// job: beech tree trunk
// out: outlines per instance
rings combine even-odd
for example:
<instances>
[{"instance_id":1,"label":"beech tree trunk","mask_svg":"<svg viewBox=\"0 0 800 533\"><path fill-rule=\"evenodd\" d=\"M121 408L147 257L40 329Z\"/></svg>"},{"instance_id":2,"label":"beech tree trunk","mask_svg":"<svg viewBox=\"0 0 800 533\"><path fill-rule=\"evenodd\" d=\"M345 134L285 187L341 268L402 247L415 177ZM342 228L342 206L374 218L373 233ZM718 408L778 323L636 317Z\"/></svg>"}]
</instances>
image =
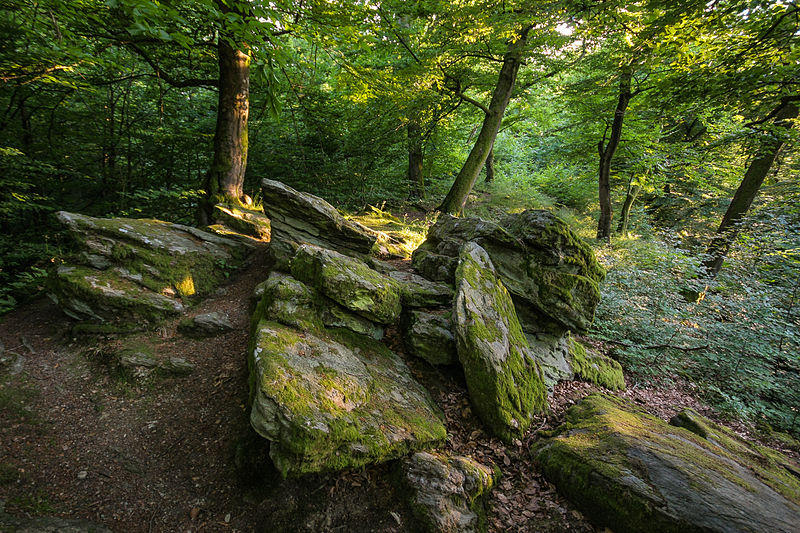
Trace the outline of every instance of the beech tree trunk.
<instances>
[{"instance_id":1,"label":"beech tree trunk","mask_svg":"<svg viewBox=\"0 0 800 533\"><path fill-rule=\"evenodd\" d=\"M424 197L423 157L423 146L422 131L419 124L415 119L408 123L407 129L408 139L408 169L409 199L420 199Z\"/></svg>"},{"instance_id":2,"label":"beech tree trunk","mask_svg":"<svg viewBox=\"0 0 800 533\"><path fill-rule=\"evenodd\" d=\"M624 118L629 102L632 97L631 88L632 70L629 66L620 73L619 96L611 128L611 133L606 145L604 137L598 144L598 150L600 158L598 184L600 211L600 216L598 221L597 238L606 241L610 241L613 214L610 190L610 172L612 159L621 139L622 130Z\"/></svg>"},{"instance_id":3,"label":"beech tree trunk","mask_svg":"<svg viewBox=\"0 0 800 533\"><path fill-rule=\"evenodd\" d=\"M738 234L740 223L748 211L779 153L784 141L777 136L770 135L763 143L757 155L751 162L740 184L706 253L708 257L703 263L707 270L709 277L713 278L719 273L731 244ZM791 119L798 117L798 107L790 102L782 102L775 112L775 125L788 129L792 127Z\"/></svg>"},{"instance_id":4,"label":"beech tree trunk","mask_svg":"<svg viewBox=\"0 0 800 533\"><path fill-rule=\"evenodd\" d=\"M485 164L486 175L485 182L490 184L494 180L495 174L494 158L493 145L487 157Z\"/></svg>"},{"instance_id":5,"label":"beech tree trunk","mask_svg":"<svg viewBox=\"0 0 800 533\"><path fill-rule=\"evenodd\" d=\"M504 61L493 93L491 102L486 111L484 120L474 146L447 195L438 209L440 212L455 215L461 215L467 199L492 148L500 126L506 108L510 100L523 57L523 53L530 28L525 28L521 33L518 40L510 44L509 48L504 57Z\"/></svg>"},{"instance_id":6,"label":"beech tree trunk","mask_svg":"<svg viewBox=\"0 0 800 533\"><path fill-rule=\"evenodd\" d=\"M212 165L206 180L206 193L201 212L201 222L206 224L210 221L214 205L220 201L228 199L239 200L243 194L243 185L247 161L248 143L248 136L250 57L249 53L235 48L224 38L220 38L218 46L219 78L219 94L216 127L214 140Z\"/></svg>"}]
</instances>

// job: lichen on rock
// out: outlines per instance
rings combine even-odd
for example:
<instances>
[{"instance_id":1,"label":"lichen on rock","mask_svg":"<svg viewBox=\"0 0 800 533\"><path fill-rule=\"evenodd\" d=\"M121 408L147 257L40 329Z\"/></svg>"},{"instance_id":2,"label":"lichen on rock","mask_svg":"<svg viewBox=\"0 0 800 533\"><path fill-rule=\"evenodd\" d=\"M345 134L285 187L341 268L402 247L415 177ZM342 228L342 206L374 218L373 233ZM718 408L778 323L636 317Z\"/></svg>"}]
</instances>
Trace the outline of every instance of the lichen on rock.
<instances>
[{"instance_id":1,"label":"lichen on rock","mask_svg":"<svg viewBox=\"0 0 800 533\"><path fill-rule=\"evenodd\" d=\"M432 533L474 533L486 531L485 512L483 506L483 499L495 484L495 471L468 457L460 456L450 456L437 453L419 452L402 461L402 482L409 496L410 503L420 529Z\"/></svg>"},{"instance_id":2,"label":"lichen on rock","mask_svg":"<svg viewBox=\"0 0 800 533\"><path fill-rule=\"evenodd\" d=\"M402 308L399 288L397 282L386 276L369 268L364 262L327 249L311 245L301 245L291 262L291 271L294 277L319 291L344 307L351 310L369 320L382 324L390 324L398 319Z\"/></svg>"},{"instance_id":3,"label":"lichen on rock","mask_svg":"<svg viewBox=\"0 0 800 533\"><path fill-rule=\"evenodd\" d=\"M716 532L795 531L800 521L800 478L791 475L787 469L792 463L775 452L763 454L761 450L749 447L747 453L725 441L703 438L688 430L676 427L643 412L628 402L608 395L592 394L568 410L565 425L553 432L553 437L540 440L531 453L546 477L597 525L610 527L619 532ZM711 421L702 421L703 426L711 427Z\"/></svg>"},{"instance_id":4,"label":"lichen on rock","mask_svg":"<svg viewBox=\"0 0 800 533\"><path fill-rule=\"evenodd\" d=\"M446 433L440 412L425 389L416 382L400 358L375 340L344 330L301 331L273 322L263 320L255 326L250 352L251 386L251 425L261 435L271 441L270 455L278 470L285 476L352 468L397 458L411 452L436 446L444 440Z\"/></svg>"},{"instance_id":5,"label":"lichen on rock","mask_svg":"<svg viewBox=\"0 0 800 533\"><path fill-rule=\"evenodd\" d=\"M530 349L517 318L511 298L497 275L485 250L473 242L466 242L460 254L456 278L457 282L453 313L454 326L459 360L463 368L471 401L478 416L498 436L508 442L522 435L529 426L533 416L547 409L546 390L539 367L529 353Z\"/></svg>"},{"instance_id":6,"label":"lichen on rock","mask_svg":"<svg viewBox=\"0 0 800 533\"><path fill-rule=\"evenodd\" d=\"M63 211L56 214L80 250L52 274L48 283L49 294L72 317L97 321L139 321L154 322L183 311L185 305L213 292L244 260L252 250L251 246L189 227L160 221L119 218L103 219Z\"/></svg>"}]
</instances>

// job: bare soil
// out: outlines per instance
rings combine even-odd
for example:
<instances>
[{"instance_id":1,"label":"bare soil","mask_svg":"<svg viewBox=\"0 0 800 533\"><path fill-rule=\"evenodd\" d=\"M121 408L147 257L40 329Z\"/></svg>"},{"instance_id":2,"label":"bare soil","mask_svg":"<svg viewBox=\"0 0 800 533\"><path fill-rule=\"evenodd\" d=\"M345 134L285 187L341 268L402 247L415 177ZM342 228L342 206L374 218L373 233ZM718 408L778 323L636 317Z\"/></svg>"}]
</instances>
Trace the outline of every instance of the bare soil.
<instances>
[{"instance_id":1,"label":"bare soil","mask_svg":"<svg viewBox=\"0 0 800 533\"><path fill-rule=\"evenodd\" d=\"M0 323L0 341L6 350L0 370L0 500L5 501L6 512L17 516L46 515L87 519L118 532L289 531L415 532L409 510L392 483L396 465L389 463L359 470L282 481L269 464L267 443L249 429L247 407L248 390L246 353L249 325L249 299L255 285L268 275L265 254L262 249L248 266L216 294L192 309L191 315L215 311L226 313L236 330L210 339L194 340L177 333L177 320L151 331L125 336L77 336L72 334L74 323L43 297L5 316ZM575 508L558 495L531 463L528 451L538 429L556 427L567 407L597 388L584 383L562 382L551 400L551 413L541 418L526 438L509 447L487 435L470 408L462 376L457 370L434 368L416 360L408 362L417 378L426 385L445 413L449 436L444 448L449 452L466 455L502 470L502 477L487 501L489 531L591 532L595 530ZM188 377L153 377L143 380L123 379L113 371L113 353L125 344L149 344L160 358L183 357L196 367ZM667 419L677 407L688 406L710 413L685 390L675 387L668 389L630 389L622 394ZM402 353L397 331L389 331L385 342Z\"/></svg>"}]
</instances>

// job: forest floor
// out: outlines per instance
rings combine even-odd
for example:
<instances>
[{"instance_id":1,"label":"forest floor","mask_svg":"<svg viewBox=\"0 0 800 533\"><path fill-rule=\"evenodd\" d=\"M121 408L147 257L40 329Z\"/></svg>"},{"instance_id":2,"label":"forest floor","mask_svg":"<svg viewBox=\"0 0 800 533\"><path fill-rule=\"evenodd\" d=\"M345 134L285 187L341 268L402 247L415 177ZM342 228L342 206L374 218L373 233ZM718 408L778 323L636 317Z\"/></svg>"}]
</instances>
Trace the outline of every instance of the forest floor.
<instances>
[{"instance_id":1,"label":"forest floor","mask_svg":"<svg viewBox=\"0 0 800 533\"><path fill-rule=\"evenodd\" d=\"M1 318L0 341L6 352L20 354L14 362L0 367L0 496L7 513L18 516L43 515L87 519L118 532L191 531L410 531L410 512L392 484L392 464L283 482L268 465L265 443L249 429L246 403L248 393L246 352L249 324L249 298L255 285L267 276L266 256L262 249L247 267L218 292L191 310L191 315L215 311L226 313L236 330L212 339L194 340L177 333L177 319L156 330L125 337L73 336L73 321L65 317L47 298L40 298ZM551 401L551 414L540 419L524 441L508 446L487 435L470 409L462 375L453 369L437 369L415 360L408 361L416 377L427 386L445 412L449 437L444 449L499 467L503 475L487 502L489 531L591 532L596 530L544 480L529 459L528 448L536 439L535 430L556 427L567 407L596 388L576 381L560 383ZM154 378L143 382L123 380L108 370L108 355L125 343L144 343L152 346L159 357L183 357L196 366L189 377ZM711 416L683 387L631 388L621 393L662 418L668 418L681 407L690 406ZM402 352L397 332L390 331L385 342Z\"/></svg>"}]
</instances>

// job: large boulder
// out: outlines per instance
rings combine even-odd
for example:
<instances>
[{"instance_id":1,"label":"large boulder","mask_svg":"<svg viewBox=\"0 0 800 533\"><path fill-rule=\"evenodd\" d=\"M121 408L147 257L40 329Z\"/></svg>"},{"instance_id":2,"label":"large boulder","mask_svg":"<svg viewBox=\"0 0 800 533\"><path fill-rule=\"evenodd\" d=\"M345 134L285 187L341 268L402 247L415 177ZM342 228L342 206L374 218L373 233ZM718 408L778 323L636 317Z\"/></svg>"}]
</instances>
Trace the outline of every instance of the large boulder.
<instances>
[{"instance_id":1,"label":"large boulder","mask_svg":"<svg viewBox=\"0 0 800 533\"><path fill-rule=\"evenodd\" d=\"M413 309L404 314L402 322L404 342L407 352L434 365L450 365L458 362L455 339L452 330L452 325L449 315L442 312L437 313Z\"/></svg>"},{"instance_id":2,"label":"large boulder","mask_svg":"<svg viewBox=\"0 0 800 533\"><path fill-rule=\"evenodd\" d=\"M547 409L546 389L538 365L531 356L529 346L517 318L511 297L496 274L486 251L474 242L467 242L462 248L456 274L456 296L453 308L453 319L459 359L463 368L471 401L477 414L494 433L507 442L521 436L530 425L532 416Z\"/></svg>"},{"instance_id":3,"label":"large boulder","mask_svg":"<svg viewBox=\"0 0 800 533\"><path fill-rule=\"evenodd\" d=\"M531 312L526 314L528 330L562 330L584 331L591 324L600 296L598 284L604 277L605 273L590 247L572 232L567 224L548 211L528 210L522 213L508 215L497 223L474 218L441 217L429 231L427 240L415 251L412 260L414 267L424 276L432 280L453 282L459 251L465 242L474 241L486 250L494 265L500 278L519 306L530 306Z\"/></svg>"},{"instance_id":4,"label":"large boulder","mask_svg":"<svg viewBox=\"0 0 800 533\"><path fill-rule=\"evenodd\" d=\"M289 261L300 244L311 244L335 250L344 254L358 257L368 255L376 241L376 233L356 222L345 219L334 207L324 200L311 194L298 191L278 181L263 179L262 186L264 211L271 221L272 240L271 251L279 269L287 270Z\"/></svg>"},{"instance_id":5,"label":"large boulder","mask_svg":"<svg viewBox=\"0 0 800 533\"><path fill-rule=\"evenodd\" d=\"M368 267L364 262L325 248L311 245L302 245L298 249L290 264L293 277L313 287L329 298L369 320L382 324L391 324L399 318L401 310L401 295L398 283L386 276Z\"/></svg>"},{"instance_id":6,"label":"large boulder","mask_svg":"<svg viewBox=\"0 0 800 533\"><path fill-rule=\"evenodd\" d=\"M48 283L50 294L66 313L76 318L100 321L152 321L183 312L185 305L213 292L244 260L252 250L252 246L186 226L159 221L121 218L101 219L61 211L57 216L81 251L54 272Z\"/></svg>"},{"instance_id":7,"label":"large boulder","mask_svg":"<svg viewBox=\"0 0 800 533\"><path fill-rule=\"evenodd\" d=\"M483 499L495 484L495 474L493 470L467 457L459 456L449 456L425 452L419 452L402 461L402 481L408 493L413 512L417 519L421 530L433 533L475 533L486 530L485 512L483 508Z\"/></svg>"},{"instance_id":8,"label":"large boulder","mask_svg":"<svg viewBox=\"0 0 800 533\"><path fill-rule=\"evenodd\" d=\"M553 437L541 440L532 452L543 473L597 525L613 528L614 532L796 532L800 523L800 479L798 467L776 452L745 442L733 433L692 412L684 413L679 422L693 430L676 427L643 412L628 402L608 395L593 394L568 410L565 423Z\"/></svg>"},{"instance_id":9,"label":"large boulder","mask_svg":"<svg viewBox=\"0 0 800 533\"><path fill-rule=\"evenodd\" d=\"M270 456L278 469L284 476L352 468L401 457L413 451L434 447L445 439L446 433L441 414L425 389L412 378L410 371L400 358L377 341L342 329L332 330L301 331L263 319L255 326L250 351L251 387L251 425L261 435L271 441Z\"/></svg>"}]
</instances>

